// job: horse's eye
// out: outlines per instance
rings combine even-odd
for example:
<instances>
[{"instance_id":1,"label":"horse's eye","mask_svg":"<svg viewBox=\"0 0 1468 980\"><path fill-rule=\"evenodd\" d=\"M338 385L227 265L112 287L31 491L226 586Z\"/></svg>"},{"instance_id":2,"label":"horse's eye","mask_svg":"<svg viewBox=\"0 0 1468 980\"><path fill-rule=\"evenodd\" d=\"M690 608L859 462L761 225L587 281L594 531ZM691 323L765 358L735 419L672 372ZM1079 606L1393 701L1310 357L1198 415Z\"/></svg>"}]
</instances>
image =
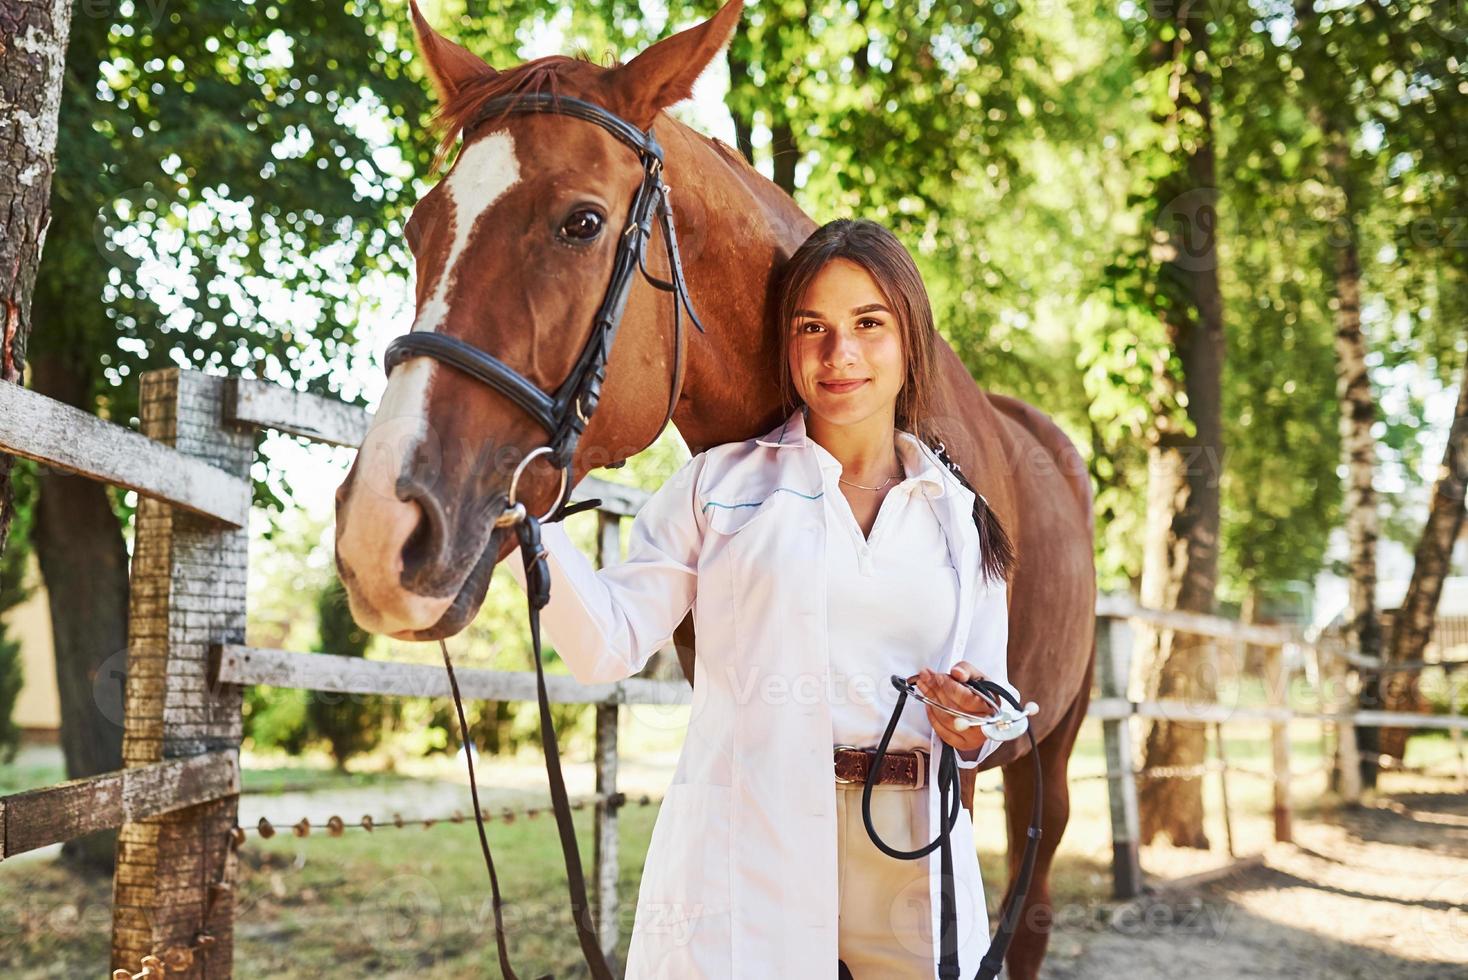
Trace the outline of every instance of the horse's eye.
<instances>
[{"instance_id":1,"label":"horse's eye","mask_svg":"<svg viewBox=\"0 0 1468 980\"><path fill-rule=\"evenodd\" d=\"M584 243L592 241L600 235L604 224L604 218L597 210L584 208L574 212L560 228L560 235L569 241Z\"/></svg>"}]
</instances>

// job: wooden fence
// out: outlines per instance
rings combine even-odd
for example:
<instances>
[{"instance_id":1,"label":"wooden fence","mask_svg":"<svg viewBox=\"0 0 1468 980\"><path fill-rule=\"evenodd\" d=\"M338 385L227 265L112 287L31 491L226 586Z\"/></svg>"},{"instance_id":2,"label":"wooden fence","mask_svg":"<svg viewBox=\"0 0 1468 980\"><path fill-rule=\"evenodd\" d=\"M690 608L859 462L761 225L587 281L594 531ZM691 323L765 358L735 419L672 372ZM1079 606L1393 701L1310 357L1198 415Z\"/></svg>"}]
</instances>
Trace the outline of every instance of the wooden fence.
<instances>
[{"instance_id":1,"label":"wooden fence","mask_svg":"<svg viewBox=\"0 0 1468 980\"><path fill-rule=\"evenodd\" d=\"M141 379L139 434L12 385L0 383L0 450L138 492L132 567L124 727L124 770L0 798L0 859L102 829L119 828L113 911L112 964L115 979L156 975L218 979L232 974L237 847L244 836L237 825L243 686L255 684L329 692L413 696L447 696L446 674L434 667L245 646L245 608L251 468L256 430L271 429L339 446L359 446L371 417L362 409L266 383L167 368ZM1281 729L1292 718L1310 717L1361 724L1462 725L1462 720L1378 713L1303 715L1282 704L1254 710L1133 702L1125 699L1130 623L1138 622L1279 648L1297 639L1283 631L1212 618L1151 611L1105 599L1098 605L1101 694L1090 712L1103 720L1115 851L1115 889L1123 897L1140 892L1131 717L1170 717L1219 723L1259 717L1274 722L1277 833L1288 839L1289 749ZM685 683L641 678L589 686L555 675L546 679L552 701L596 705L593 891L601 939L610 956L618 945L617 811L627 801L617 789L617 718L623 704L689 704L692 695ZM597 562L618 560L620 520L635 514L645 499L643 492L588 477L572 498L600 497ZM466 698L534 700L534 673L467 670L458 673ZM1349 742L1350 724L1336 725Z\"/></svg>"},{"instance_id":2,"label":"wooden fence","mask_svg":"<svg viewBox=\"0 0 1468 980\"><path fill-rule=\"evenodd\" d=\"M1361 789L1355 728L1371 726L1448 729L1457 744L1468 720L1458 713L1456 696L1449 715L1357 710L1346 680L1351 670L1416 671L1435 666L1449 670L1455 665L1430 662L1386 665L1368 660L1334 643L1307 643L1301 631L1282 626L1246 624L1220 617L1140 608L1127 597L1103 596L1098 602L1097 684L1101 696L1089 705L1088 716L1102 720L1113 849L1113 895L1132 899L1145 890L1139 859L1138 779L1195 779L1216 771L1220 778L1224 822L1230 856L1236 858L1228 796L1228 773L1262 774L1229 764L1224 748L1223 726L1241 722L1269 722L1271 754L1272 810L1275 841L1292 842L1292 783L1306 773L1292 767L1288 726L1295 721L1314 721L1333 734L1334 752L1322 750L1323 770L1337 770L1339 796L1348 803L1360 800ZM1243 706L1172 701L1137 701L1128 697L1134 625L1210 638L1225 644L1263 647L1267 653L1263 678L1267 705ZM1220 759L1191 766L1143 769L1137 767L1131 719L1161 719L1210 726ZM1287 661L1284 652L1292 647L1304 657L1317 690L1330 701L1330 710L1301 711L1287 703L1293 673L1300 667Z\"/></svg>"},{"instance_id":3,"label":"wooden fence","mask_svg":"<svg viewBox=\"0 0 1468 980\"><path fill-rule=\"evenodd\" d=\"M320 691L416 696L447 695L447 676L437 667L246 647L245 610L254 432L265 427L335 445L358 446L371 420L367 411L263 382L169 369L146 374L141 382L139 434L11 384L0 384L0 450L139 493L132 562L122 770L0 798L0 860L99 830L118 828L111 966L116 977L168 976L222 978L232 973L242 698L244 684L266 684ZM596 704L596 774L593 889L603 941L609 953L618 945L617 811L625 799L616 789L617 717L620 704L690 704L692 695L684 683L635 678L614 684L584 686L565 676L547 678L552 701ZM598 561L616 561L619 521L637 512L646 494L588 477L572 498L601 497ZM464 670L459 675L465 697L498 700L535 700L534 673Z\"/></svg>"}]
</instances>

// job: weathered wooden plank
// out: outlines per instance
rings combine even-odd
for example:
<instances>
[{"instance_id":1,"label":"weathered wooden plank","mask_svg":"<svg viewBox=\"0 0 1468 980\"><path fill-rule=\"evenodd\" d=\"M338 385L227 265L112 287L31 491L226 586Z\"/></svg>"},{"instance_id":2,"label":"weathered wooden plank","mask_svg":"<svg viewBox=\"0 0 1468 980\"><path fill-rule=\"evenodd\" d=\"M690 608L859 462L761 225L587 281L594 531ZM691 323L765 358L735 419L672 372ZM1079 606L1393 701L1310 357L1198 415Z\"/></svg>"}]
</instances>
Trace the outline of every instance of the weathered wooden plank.
<instances>
[{"instance_id":1,"label":"weathered wooden plank","mask_svg":"<svg viewBox=\"0 0 1468 980\"><path fill-rule=\"evenodd\" d=\"M329 444L355 448L360 446L374 418L368 410L327 397L296 391L274 383L251 379L232 379L226 391L225 419L233 424L275 430ZM651 495L646 491L588 475L572 490L571 503L595 497L603 501L602 510L622 516L633 516Z\"/></svg>"},{"instance_id":2,"label":"weathered wooden plank","mask_svg":"<svg viewBox=\"0 0 1468 980\"><path fill-rule=\"evenodd\" d=\"M275 430L329 444L355 448L360 446L372 420L372 413L365 409L333 398L297 391L272 382L235 377L225 392L225 420L234 424Z\"/></svg>"},{"instance_id":3,"label":"weathered wooden plank","mask_svg":"<svg viewBox=\"0 0 1468 980\"><path fill-rule=\"evenodd\" d=\"M243 527L247 521L250 496L248 483L200 459L192 458L148 437L16 385L0 381L0 450L120 487L218 521L232 527Z\"/></svg>"},{"instance_id":4,"label":"weathered wooden plank","mask_svg":"<svg viewBox=\"0 0 1468 980\"><path fill-rule=\"evenodd\" d=\"M301 653L236 645L217 645L212 652L217 682L242 685L255 684L330 692L446 698L451 692L443 666L372 660L321 653ZM681 683L632 677L617 683L585 685L566 675L546 676L548 698L552 703L691 704L691 688ZM467 700L536 701L535 674L530 671L502 671L455 668L462 697Z\"/></svg>"},{"instance_id":5,"label":"weathered wooden plank","mask_svg":"<svg viewBox=\"0 0 1468 980\"><path fill-rule=\"evenodd\" d=\"M240 793L238 750L224 750L65 782L0 798L0 860L100 830L120 827L123 823L165 813Z\"/></svg>"},{"instance_id":6,"label":"weathered wooden plank","mask_svg":"<svg viewBox=\"0 0 1468 980\"><path fill-rule=\"evenodd\" d=\"M588 475L583 478L572 491L571 502L600 497L602 503L598 510L624 517L633 517L652 494L639 488L622 485Z\"/></svg>"},{"instance_id":7,"label":"weathered wooden plank","mask_svg":"<svg viewBox=\"0 0 1468 980\"><path fill-rule=\"evenodd\" d=\"M1154 609L1138 605L1128 594L1107 594L1097 597L1096 614L1099 618L1125 618L1139 621L1156 628L1177 630L1197 635L1267 646L1278 646L1301 641L1299 632L1286 627L1242 623L1221 617L1183 611Z\"/></svg>"},{"instance_id":8,"label":"weathered wooden plank","mask_svg":"<svg viewBox=\"0 0 1468 980\"><path fill-rule=\"evenodd\" d=\"M1088 707L1088 717L1105 721L1127 718L1132 716L1202 723L1223 723L1239 721L1263 721L1281 723L1297 720L1344 722L1363 726L1408 727L1453 730L1468 730L1468 717L1379 711L1310 712L1293 710L1287 707L1208 705L1173 700L1133 702L1122 698L1105 697L1093 700Z\"/></svg>"}]
</instances>

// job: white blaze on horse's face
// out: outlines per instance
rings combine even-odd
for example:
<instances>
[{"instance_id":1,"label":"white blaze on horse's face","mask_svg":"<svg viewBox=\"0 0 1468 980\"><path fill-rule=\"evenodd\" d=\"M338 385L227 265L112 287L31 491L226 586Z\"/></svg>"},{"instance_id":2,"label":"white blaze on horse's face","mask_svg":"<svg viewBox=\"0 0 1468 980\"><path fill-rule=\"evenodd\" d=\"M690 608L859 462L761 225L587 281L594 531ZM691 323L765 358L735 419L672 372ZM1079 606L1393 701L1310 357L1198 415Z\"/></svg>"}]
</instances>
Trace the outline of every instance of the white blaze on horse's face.
<instances>
[{"instance_id":1,"label":"white blaze on horse's face","mask_svg":"<svg viewBox=\"0 0 1468 980\"><path fill-rule=\"evenodd\" d=\"M356 622L375 632L390 634L426 628L436 622L452 602L452 597L423 597L405 591L401 585L403 547L423 516L418 504L398 499L396 489L400 475L415 454L432 456L442 450L427 418L427 398L438 364L433 358L410 359L393 370L377 413L361 446L347 498L338 500L337 551ZM435 331L444 325L473 232L486 228L489 211L521 178L512 135L498 130L465 146L440 191L454 234L431 291L417 309L412 331Z\"/></svg>"},{"instance_id":2,"label":"white blaze on horse's face","mask_svg":"<svg viewBox=\"0 0 1468 980\"><path fill-rule=\"evenodd\" d=\"M448 295L458 278L459 266L472 231L497 200L519 181L520 177L513 138L506 131L497 131L465 147L445 183L445 190L452 207L454 226L454 237L433 293L419 308L413 331L437 330L448 314Z\"/></svg>"}]
</instances>

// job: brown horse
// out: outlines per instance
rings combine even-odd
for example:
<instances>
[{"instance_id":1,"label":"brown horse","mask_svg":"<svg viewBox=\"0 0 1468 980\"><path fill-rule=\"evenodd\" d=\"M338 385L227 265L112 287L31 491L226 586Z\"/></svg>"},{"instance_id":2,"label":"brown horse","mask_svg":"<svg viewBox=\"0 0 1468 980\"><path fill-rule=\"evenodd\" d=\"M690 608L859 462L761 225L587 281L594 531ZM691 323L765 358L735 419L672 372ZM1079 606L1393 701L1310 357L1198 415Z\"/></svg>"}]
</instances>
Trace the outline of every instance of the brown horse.
<instances>
[{"instance_id":1,"label":"brown horse","mask_svg":"<svg viewBox=\"0 0 1468 980\"><path fill-rule=\"evenodd\" d=\"M685 369L672 420L693 451L766 432L783 417L776 385L776 339L766 319L773 275L816 225L790 198L727 145L686 128L662 110L689 96L695 80L728 42L740 16L741 0L730 0L708 21L658 42L627 64L609 67L553 55L501 72L432 30L413 6L414 27L450 145L491 97L544 88L599 105L639 128L652 127L663 147L686 280L705 332L687 332ZM437 331L491 353L546 391L555 391L587 341L594 312L610 275L617 236L643 174L635 154L600 127L558 114L513 114L468 132L452 169L419 202L406 229L418 272L414 331ZM1067 761L1089 699L1094 653L1095 588L1091 494L1086 468L1072 443L1045 414L1021 401L981 391L950 347L940 344L939 430L954 459L1003 520L1020 555L1010 588L1009 679L1042 709L1032 721L1046 780L1037 788L1030 765L1010 766L1029 749L1027 739L1010 741L985 764L1004 767L1011 883L1024 845L1033 793L1044 792L1044 836L1034 879L1008 959L1009 976L1021 980L1037 977L1052 919L1047 873L1068 818ZM408 640L452 636L476 615L495 565L516 548L514 532L496 527L514 464L545 441L545 432L506 396L428 356L398 365L351 471L337 492L336 557L355 618L366 629ZM614 346L601 399L579 443L570 479L638 453L656 437L675 387L674 299L636 277ZM521 476L518 496L534 514L555 502L561 475L541 459ZM649 273L671 278L660 247L648 247ZM684 621L678 642L692 649L691 621ZM972 780L963 791L971 809Z\"/></svg>"}]
</instances>

